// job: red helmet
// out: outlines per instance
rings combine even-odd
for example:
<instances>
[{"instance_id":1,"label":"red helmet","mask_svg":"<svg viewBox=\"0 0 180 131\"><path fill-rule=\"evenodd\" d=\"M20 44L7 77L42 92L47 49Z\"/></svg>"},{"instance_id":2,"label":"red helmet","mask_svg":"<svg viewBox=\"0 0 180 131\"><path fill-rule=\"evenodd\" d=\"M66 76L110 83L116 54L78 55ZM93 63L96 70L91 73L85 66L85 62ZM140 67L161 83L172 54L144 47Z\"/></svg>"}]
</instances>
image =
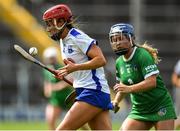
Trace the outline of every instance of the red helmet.
<instances>
[{"instance_id":1,"label":"red helmet","mask_svg":"<svg viewBox=\"0 0 180 131\"><path fill-rule=\"evenodd\" d=\"M72 13L70 9L67 5L63 4L59 4L59 5L54 6L50 8L46 11L45 12L43 15L43 20L45 21L49 19L59 18L63 18L67 21L69 21L67 22L71 21L72 17Z\"/></svg>"}]
</instances>

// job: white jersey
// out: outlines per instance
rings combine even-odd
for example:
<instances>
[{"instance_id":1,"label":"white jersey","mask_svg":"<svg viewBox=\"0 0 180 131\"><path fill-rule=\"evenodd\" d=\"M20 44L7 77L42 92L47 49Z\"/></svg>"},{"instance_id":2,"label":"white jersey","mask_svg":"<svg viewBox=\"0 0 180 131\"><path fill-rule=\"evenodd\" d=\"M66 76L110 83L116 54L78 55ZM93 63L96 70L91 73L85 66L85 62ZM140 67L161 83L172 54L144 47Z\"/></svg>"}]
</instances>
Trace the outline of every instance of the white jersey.
<instances>
[{"instance_id":1,"label":"white jersey","mask_svg":"<svg viewBox=\"0 0 180 131\"><path fill-rule=\"evenodd\" d=\"M62 43L60 41L61 51L61 52L63 59L71 58L75 63L84 63L90 60L90 59L87 55L88 52L92 44L96 44L96 40L95 40L91 38L83 32L75 28L72 28L67 35L63 40ZM101 90L101 91L109 94L110 92L109 87L106 80L103 67L100 67L100 68L89 70L84 70L76 71L72 73L73 81L73 87L76 88L86 88L90 89Z\"/></svg>"},{"instance_id":2,"label":"white jersey","mask_svg":"<svg viewBox=\"0 0 180 131\"><path fill-rule=\"evenodd\" d=\"M176 74L180 76L180 59L175 66L174 70Z\"/></svg>"},{"instance_id":3,"label":"white jersey","mask_svg":"<svg viewBox=\"0 0 180 131\"><path fill-rule=\"evenodd\" d=\"M179 87L175 87L174 90L175 106L176 108L176 113L179 118L180 114L180 101L179 103L180 99L180 94L179 96L180 92L180 88ZM179 76L180 76L180 59L176 64L174 70L175 73Z\"/></svg>"}]
</instances>

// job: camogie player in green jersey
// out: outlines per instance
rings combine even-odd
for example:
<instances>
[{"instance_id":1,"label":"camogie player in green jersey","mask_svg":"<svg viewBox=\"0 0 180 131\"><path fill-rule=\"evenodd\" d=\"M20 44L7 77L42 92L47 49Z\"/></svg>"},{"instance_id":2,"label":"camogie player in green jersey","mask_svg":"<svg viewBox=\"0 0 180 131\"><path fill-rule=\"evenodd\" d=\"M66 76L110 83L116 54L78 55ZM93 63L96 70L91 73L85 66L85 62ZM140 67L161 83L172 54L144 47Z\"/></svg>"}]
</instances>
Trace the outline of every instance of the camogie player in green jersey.
<instances>
[{"instance_id":1,"label":"camogie player in green jersey","mask_svg":"<svg viewBox=\"0 0 180 131\"><path fill-rule=\"evenodd\" d=\"M135 44L134 29L132 25L124 23L120 23L112 26L109 33L110 43L113 50L119 57L116 61L116 68L117 78L119 81L114 87L114 89L117 93L114 100L113 99L113 104L116 105L123 99L126 94L130 94L132 105L131 111L126 119L121 126L121 130L149 130L154 126L156 130L174 130L174 119L176 119L176 116L173 103L170 95L159 73L157 66L157 64L159 61L157 54L157 49L152 48L152 47L145 43L144 45L139 45Z\"/></svg>"},{"instance_id":2,"label":"camogie player in green jersey","mask_svg":"<svg viewBox=\"0 0 180 131\"><path fill-rule=\"evenodd\" d=\"M66 97L70 94L73 89L73 88L69 86L66 82L58 80L48 71L44 69L43 71L44 79L44 94L48 99L48 103L46 107L46 113L45 111L46 121L47 121L49 130L55 130L57 120L61 114L63 110L65 110L69 109L69 107L65 105L65 101ZM62 65L58 64L57 59L57 49L54 47L50 47L46 49L45 50L43 53L44 62L51 68L58 69L62 67Z\"/></svg>"}]
</instances>

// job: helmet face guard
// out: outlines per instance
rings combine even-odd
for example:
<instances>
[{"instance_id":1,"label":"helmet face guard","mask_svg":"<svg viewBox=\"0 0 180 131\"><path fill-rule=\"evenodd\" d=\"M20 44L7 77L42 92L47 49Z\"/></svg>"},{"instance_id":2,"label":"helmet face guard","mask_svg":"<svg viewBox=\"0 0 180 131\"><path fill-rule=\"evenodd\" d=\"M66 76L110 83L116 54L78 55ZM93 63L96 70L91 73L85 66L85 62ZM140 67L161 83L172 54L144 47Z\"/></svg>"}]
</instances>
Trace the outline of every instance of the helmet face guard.
<instances>
[{"instance_id":1,"label":"helmet face guard","mask_svg":"<svg viewBox=\"0 0 180 131\"><path fill-rule=\"evenodd\" d=\"M54 40L56 41L60 40L61 35L65 28L67 24L67 22L63 22L65 23L63 25L59 27L57 24L57 20L55 19L47 21L45 21L46 23L46 31L49 32L49 36Z\"/></svg>"},{"instance_id":2,"label":"helmet face guard","mask_svg":"<svg viewBox=\"0 0 180 131\"><path fill-rule=\"evenodd\" d=\"M67 22L63 22L65 23L59 27L57 24L57 20L55 19L51 20L53 21L53 24L48 24L48 21L46 21L46 27L47 25L46 30L48 33L49 31L49 35L53 40L57 41L60 40L62 34L67 24ZM52 23L51 21L50 23Z\"/></svg>"},{"instance_id":3,"label":"helmet face guard","mask_svg":"<svg viewBox=\"0 0 180 131\"><path fill-rule=\"evenodd\" d=\"M125 24L121 23L119 24L113 25L110 30L109 37L110 43L112 48L116 55L117 54L118 56L123 55L125 55L129 50L131 48L120 48L120 44L127 44L127 40L124 39L124 37L129 40L132 46L130 47L133 47L134 46L132 42L132 36L134 36L134 30L132 26L128 24Z\"/></svg>"}]
</instances>

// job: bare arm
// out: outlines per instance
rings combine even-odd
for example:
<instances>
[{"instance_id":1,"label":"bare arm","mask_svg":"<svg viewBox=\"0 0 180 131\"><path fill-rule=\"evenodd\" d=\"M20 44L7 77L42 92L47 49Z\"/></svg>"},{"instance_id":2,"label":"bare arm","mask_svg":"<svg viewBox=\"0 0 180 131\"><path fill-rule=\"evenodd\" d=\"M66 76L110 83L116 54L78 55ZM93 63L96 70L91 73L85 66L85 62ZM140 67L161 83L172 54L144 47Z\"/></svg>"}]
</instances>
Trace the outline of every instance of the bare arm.
<instances>
[{"instance_id":1,"label":"bare arm","mask_svg":"<svg viewBox=\"0 0 180 131\"><path fill-rule=\"evenodd\" d=\"M52 86L50 82L46 81L44 81L44 96L46 97L50 97L51 96Z\"/></svg>"},{"instance_id":2,"label":"bare arm","mask_svg":"<svg viewBox=\"0 0 180 131\"><path fill-rule=\"evenodd\" d=\"M156 75L153 75L147 78L143 81L139 83L132 85L129 87L133 90L130 92L134 93L137 92L141 92L149 90L156 87Z\"/></svg>"},{"instance_id":3,"label":"bare arm","mask_svg":"<svg viewBox=\"0 0 180 131\"><path fill-rule=\"evenodd\" d=\"M87 56L91 58L90 60L84 63L78 64L74 63L71 61L67 59L64 60L64 63L67 65L62 68L58 70L57 71L59 72L57 78L61 78L60 79L70 73L76 71L81 70L85 70L94 69L104 66L106 63L106 61L103 55L101 50L97 45L93 44L87 54Z\"/></svg>"},{"instance_id":4,"label":"bare arm","mask_svg":"<svg viewBox=\"0 0 180 131\"><path fill-rule=\"evenodd\" d=\"M126 95L126 93L118 92L117 91L117 95L116 93L114 100L113 99L113 103L118 104L119 104Z\"/></svg>"},{"instance_id":5,"label":"bare arm","mask_svg":"<svg viewBox=\"0 0 180 131\"><path fill-rule=\"evenodd\" d=\"M82 64L77 64L77 70L83 70L94 69L104 66L106 63L106 61L103 54L101 50L97 45L93 44L87 54L89 58L90 56L91 60Z\"/></svg>"},{"instance_id":6,"label":"bare arm","mask_svg":"<svg viewBox=\"0 0 180 131\"><path fill-rule=\"evenodd\" d=\"M172 83L175 87L180 88L180 79L176 73L174 72L172 75Z\"/></svg>"},{"instance_id":7,"label":"bare arm","mask_svg":"<svg viewBox=\"0 0 180 131\"><path fill-rule=\"evenodd\" d=\"M58 91L66 88L70 86L69 84L64 81L60 81L56 83L52 83L48 81L44 81L44 94L46 97L50 97L52 93L52 91ZM70 77L68 77L68 80L72 81L74 80Z\"/></svg>"},{"instance_id":8,"label":"bare arm","mask_svg":"<svg viewBox=\"0 0 180 131\"><path fill-rule=\"evenodd\" d=\"M61 81L57 83L53 83L52 86L52 91L58 91L66 88L70 86L69 84L63 81Z\"/></svg>"},{"instance_id":9,"label":"bare arm","mask_svg":"<svg viewBox=\"0 0 180 131\"><path fill-rule=\"evenodd\" d=\"M114 90L118 92L119 91L123 93L133 93L146 91L156 87L156 75L153 75L149 77L142 81L142 82L132 85L129 86L121 83L119 84L116 85L118 86L115 86Z\"/></svg>"}]
</instances>

